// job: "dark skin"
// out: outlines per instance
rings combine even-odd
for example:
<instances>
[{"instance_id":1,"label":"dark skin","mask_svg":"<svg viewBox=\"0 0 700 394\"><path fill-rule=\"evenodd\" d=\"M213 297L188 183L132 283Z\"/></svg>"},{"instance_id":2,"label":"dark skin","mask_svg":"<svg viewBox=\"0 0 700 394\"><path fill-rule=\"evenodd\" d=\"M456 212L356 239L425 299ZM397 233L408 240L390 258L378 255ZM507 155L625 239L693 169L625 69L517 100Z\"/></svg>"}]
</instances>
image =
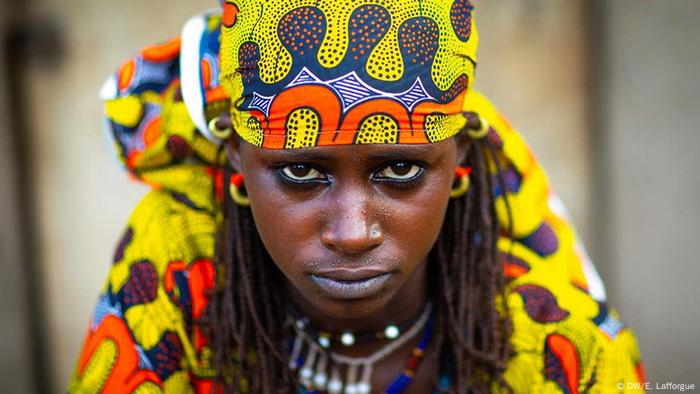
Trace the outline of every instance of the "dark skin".
<instances>
[{"instance_id":1,"label":"dark skin","mask_svg":"<svg viewBox=\"0 0 700 394\"><path fill-rule=\"evenodd\" d=\"M231 164L236 172L242 172L256 227L268 252L284 276L290 301L317 329L333 332L348 330L358 333L377 332L387 326L417 318L427 301L427 257L440 232L455 177L455 168L465 158L469 145L468 137L459 135L444 141L426 145L352 145L276 151L255 147L236 137L229 142ZM418 336L375 366L372 382L375 391L383 389L403 369L403 364L418 340ZM361 277L361 281L378 273L383 280L369 290L342 292L328 290L314 278L327 276L334 280ZM424 361L406 393L429 393L435 366ZM334 351L356 357L365 356L382 347L386 342L374 341L347 348L333 345Z\"/></svg>"}]
</instances>

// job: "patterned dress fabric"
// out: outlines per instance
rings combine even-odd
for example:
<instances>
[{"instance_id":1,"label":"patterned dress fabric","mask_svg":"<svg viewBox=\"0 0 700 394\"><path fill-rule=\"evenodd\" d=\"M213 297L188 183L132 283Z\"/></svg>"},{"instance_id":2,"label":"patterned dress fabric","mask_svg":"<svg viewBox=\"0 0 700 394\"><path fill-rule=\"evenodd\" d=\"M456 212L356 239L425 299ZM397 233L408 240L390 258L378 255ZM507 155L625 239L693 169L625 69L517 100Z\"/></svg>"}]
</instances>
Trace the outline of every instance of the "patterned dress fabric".
<instances>
[{"instance_id":1,"label":"patterned dress fabric","mask_svg":"<svg viewBox=\"0 0 700 394\"><path fill-rule=\"evenodd\" d=\"M238 4L227 2L222 15L214 12L197 16L187 23L181 37L146 49L124 64L101 91L106 104L106 123L119 157L131 176L153 187L133 212L116 249L110 273L99 296L68 392L75 393L211 393L213 388L212 350L198 327L207 303L206 293L215 287L214 238L220 216L219 203L224 197L220 167L226 160L206 134L206 122L229 106L229 98L217 81L220 27L251 23L243 13L229 10ZM499 241L514 331L511 340L514 352L505 372L506 381L516 393L561 393L633 391L630 382L645 381L636 340L631 330L621 322L618 314L606 303L604 289L542 167L520 135L484 96L470 88L463 95L459 111L472 111L487 119L492 128L487 137L498 147L497 157L507 169L504 188L494 187L500 224L508 226L504 199L509 199L516 242L504 238ZM341 17L296 0L273 12L309 22L304 28L336 30ZM250 77L258 81L240 88L251 95L263 87L261 76L272 82L286 84L302 70L292 66L269 74L261 71ZM363 14L382 15L393 12L387 4L375 7L369 4L345 9L343 18L361 18ZM454 83L461 74L453 70L434 82L422 81L427 91ZM458 39L468 38L469 21L457 18L453 25ZM414 29L428 32L431 22L404 15ZM323 50L350 44L338 42L332 46L311 47L315 59ZM454 1L450 9L471 9L468 2ZM387 27L397 38L402 30L394 24ZM378 55L367 46L364 56L371 60ZM374 74L366 70L354 74L365 79ZM295 119L310 123L308 111ZM324 79L318 67L306 71ZM240 76L224 77L230 86ZM387 47L385 57L395 50Z\"/></svg>"}]
</instances>

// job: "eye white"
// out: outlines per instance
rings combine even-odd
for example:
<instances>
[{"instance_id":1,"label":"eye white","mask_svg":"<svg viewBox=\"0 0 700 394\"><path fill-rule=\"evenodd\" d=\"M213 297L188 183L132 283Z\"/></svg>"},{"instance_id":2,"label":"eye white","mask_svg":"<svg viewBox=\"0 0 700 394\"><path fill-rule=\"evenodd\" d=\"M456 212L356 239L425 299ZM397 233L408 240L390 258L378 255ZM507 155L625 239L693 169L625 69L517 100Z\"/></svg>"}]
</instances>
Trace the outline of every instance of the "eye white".
<instances>
[{"instance_id":1,"label":"eye white","mask_svg":"<svg viewBox=\"0 0 700 394\"><path fill-rule=\"evenodd\" d=\"M282 169L283 174L289 178L296 181L304 181L318 179L325 179L325 177L317 170L312 167L307 166L303 166L297 167L297 169L302 168L306 170L306 174L300 176L297 172L297 175L292 167L293 166L287 166Z\"/></svg>"},{"instance_id":2,"label":"eye white","mask_svg":"<svg viewBox=\"0 0 700 394\"><path fill-rule=\"evenodd\" d=\"M412 178L418 175L422 168L414 164L410 168L407 173L403 174L397 174L392 167L393 165L388 166L382 170L379 174L380 177L385 178L389 178L399 180L407 180Z\"/></svg>"}]
</instances>

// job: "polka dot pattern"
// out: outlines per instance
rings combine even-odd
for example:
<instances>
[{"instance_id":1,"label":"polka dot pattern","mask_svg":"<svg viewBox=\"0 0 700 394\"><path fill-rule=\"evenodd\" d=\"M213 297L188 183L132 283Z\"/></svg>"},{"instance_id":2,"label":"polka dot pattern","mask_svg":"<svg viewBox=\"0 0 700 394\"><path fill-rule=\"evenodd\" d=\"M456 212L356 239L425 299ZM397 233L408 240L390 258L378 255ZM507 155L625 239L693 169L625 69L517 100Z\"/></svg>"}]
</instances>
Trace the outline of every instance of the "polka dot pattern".
<instances>
[{"instance_id":1,"label":"polka dot pattern","mask_svg":"<svg viewBox=\"0 0 700 394\"><path fill-rule=\"evenodd\" d=\"M240 64L238 70L242 78L244 83L248 84L254 82L257 76L260 57L259 49L257 44L253 42L247 42L240 47L239 52Z\"/></svg>"},{"instance_id":2,"label":"polka dot pattern","mask_svg":"<svg viewBox=\"0 0 700 394\"><path fill-rule=\"evenodd\" d=\"M278 32L280 40L285 47L293 54L303 55L312 53L319 48L322 39L325 34L325 19L321 11L314 7L302 7L291 11L284 16L281 20L278 27Z\"/></svg>"},{"instance_id":3,"label":"polka dot pattern","mask_svg":"<svg viewBox=\"0 0 700 394\"><path fill-rule=\"evenodd\" d=\"M358 144L369 144L384 143L393 144L397 142L398 138L398 123L394 118L386 114L376 114L368 117L362 122L358 131L356 142Z\"/></svg>"},{"instance_id":4,"label":"polka dot pattern","mask_svg":"<svg viewBox=\"0 0 700 394\"><path fill-rule=\"evenodd\" d=\"M250 117L247 122L247 128L250 132L250 138L245 140L253 145L257 146L261 146L263 141L263 131L259 121L254 117Z\"/></svg>"},{"instance_id":5,"label":"polka dot pattern","mask_svg":"<svg viewBox=\"0 0 700 394\"><path fill-rule=\"evenodd\" d=\"M375 4L358 7L350 17L348 29L349 31L349 54L355 62L361 58L368 57L372 50L385 35L390 27L390 17L388 11L383 7ZM369 64L368 67L372 69L377 66ZM395 79L398 75L393 75Z\"/></svg>"},{"instance_id":6,"label":"polka dot pattern","mask_svg":"<svg viewBox=\"0 0 700 394\"><path fill-rule=\"evenodd\" d=\"M163 336L157 345L146 353L153 366L153 368L156 373L163 381L180 368L179 362L183 356L183 348L182 343L177 334L171 331L167 331Z\"/></svg>"},{"instance_id":7,"label":"polka dot pattern","mask_svg":"<svg viewBox=\"0 0 700 394\"><path fill-rule=\"evenodd\" d=\"M144 260L130 266L128 279L122 290L122 302L125 308L133 305L151 303L157 298L158 275L153 264L149 260Z\"/></svg>"},{"instance_id":8,"label":"polka dot pattern","mask_svg":"<svg viewBox=\"0 0 700 394\"><path fill-rule=\"evenodd\" d=\"M453 100L462 92L468 87L469 81L469 77L463 74L458 77L446 92L445 92L440 96L440 100L444 102L448 102Z\"/></svg>"},{"instance_id":9,"label":"polka dot pattern","mask_svg":"<svg viewBox=\"0 0 700 394\"><path fill-rule=\"evenodd\" d=\"M425 116L423 127L428 138L431 142L435 142L440 141L445 139L447 132L444 126L444 123L447 118L447 115L439 113L436 113Z\"/></svg>"},{"instance_id":10,"label":"polka dot pattern","mask_svg":"<svg viewBox=\"0 0 700 394\"><path fill-rule=\"evenodd\" d=\"M430 66L438 48L439 29L436 22L427 18L421 17L408 20L399 27L399 41L404 61L408 65Z\"/></svg>"},{"instance_id":11,"label":"polka dot pattern","mask_svg":"<svg viewBox=\"0 0 700 394\"><path fill-rule=\"evenodd\" d=\"M551 291L541 286L527 284L529 285L522 285L514 289L514 292L520 294L523 300L525 309L530 318L535 321L541 323L546 323L562 321L569 316L569 312L564 310L559 306L555 297Z\"/></svg>"},{"instance_id":12,"label":"polka dot pattern","mask_svg":"<svg viewBox=\"0 0 700 394\"><path fill-rule=\"evenodd\" d=\"M285 143L285 149L301 148L314 146L320 129L320 120L318 114L310 108L301 108L292 112L287 119L286 128L287 139Z\"/></svg>"},{"instance_id":13,"label":"polka dot pattern","mask_svg":"<svg viewBox=\"0 0 700 394\"><path fill-rule=\"evenodd\" d=\"M458 38L464 42L468 41L471 35L472 17L473 6L470 0L455 0L451 8L450 17L453 29Z\"/></svg>"}]
</instances>

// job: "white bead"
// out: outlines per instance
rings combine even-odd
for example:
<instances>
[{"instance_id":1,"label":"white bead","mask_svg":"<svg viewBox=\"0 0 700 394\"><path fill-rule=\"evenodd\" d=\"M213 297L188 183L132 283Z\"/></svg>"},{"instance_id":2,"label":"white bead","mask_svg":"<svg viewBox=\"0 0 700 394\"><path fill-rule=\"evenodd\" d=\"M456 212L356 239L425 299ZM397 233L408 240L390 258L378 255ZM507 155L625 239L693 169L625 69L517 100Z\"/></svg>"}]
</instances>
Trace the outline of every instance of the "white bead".
<instances>
[{"instance_id":1,"label":"white bead","mask_svg":"<svg viewBox=\"0 0 700 394\"><path fill-rule=\"evenodd\" d=\"M358 394L357 387L355 384L350 384L346 386L345 390L345 394Z\"/></svg>"},{"instance_id":2,"label":"white bead","mask_svg":"<svg viewBox=\"0 0 700 394\"><path fill-rule=\"evenodd\" d=\"M324 336L319 336L318 341L320 346L324 348L329 348L330 346L330 341L328 337Z\"/></svg>"},{"instance_id":3,"label":"white bead","mask_svg":"<svg viewBox=\"0 0 700 394\"><path fill-rule=\"evenodd\" d=\"M300 371L300 377L303 379L309 379L312 377L313 373L313 371L309 368L302 368Z\"/></svg>"},{"instance_id":4,"label":"white bead","mask_svg":"<svg viewBox=\"0 0 700 394\"><path fill-rule=\"evenodd\" d=\"M300 320L296 320L296 326L301 330L303 330L305 327L305 322L304 324L303 320L299 319Z\"/></svg>"},{"instance_id":5,"label":"white bead","mask_svg":"<svg viewBox=\"0 0 700 394\"><path fill-rule=\"evenodd\" d=\"M350 346L354 345L355 341L355 337L352 333L345 331L341 336L341 343L346 346Z\"/></svg>"},{"instance_id":6,"label":"white bead","mask_svg":"<svg viewBox=\"0 0 700 394\"><path fill-rule=\"evenodd\" d=\"M316 374L313 379L314 385L317 389L321 389L322 390L325 386L327 382L327 376L324 374Z\"/></svg>"},{"instance_id":7,"label":"white bead","mask_svg":"<svg viewBox=\"0 0 700 394\"><path fill-rule=\"evenodd\" d=\"M359 383L356 385L357 389L357 394L370 394L371 390L371 386L369 384L365 383Z\"/></svg>"},{"instance_id":8,"label":"white bead","mask_svg":"<svg viewBox=\"0 0 700 394\"><path fill-rule=\"evenodd\" d=\"M385 336L389 339L396 339L400 334L399 328L394 325L390 325L385 328Z\"/></svg>"},{"instance_id":9,"label":"white bead","mask_svg":"<svg viewBox=\"0 0 700 394\"><path fill-rule=\"evenodd\" d=\"M341 392L342 386L342 382L339 380L331 380L328 385L327 389L329 393L330 394L340 394Z\"/></svg>"}]
</instances>

